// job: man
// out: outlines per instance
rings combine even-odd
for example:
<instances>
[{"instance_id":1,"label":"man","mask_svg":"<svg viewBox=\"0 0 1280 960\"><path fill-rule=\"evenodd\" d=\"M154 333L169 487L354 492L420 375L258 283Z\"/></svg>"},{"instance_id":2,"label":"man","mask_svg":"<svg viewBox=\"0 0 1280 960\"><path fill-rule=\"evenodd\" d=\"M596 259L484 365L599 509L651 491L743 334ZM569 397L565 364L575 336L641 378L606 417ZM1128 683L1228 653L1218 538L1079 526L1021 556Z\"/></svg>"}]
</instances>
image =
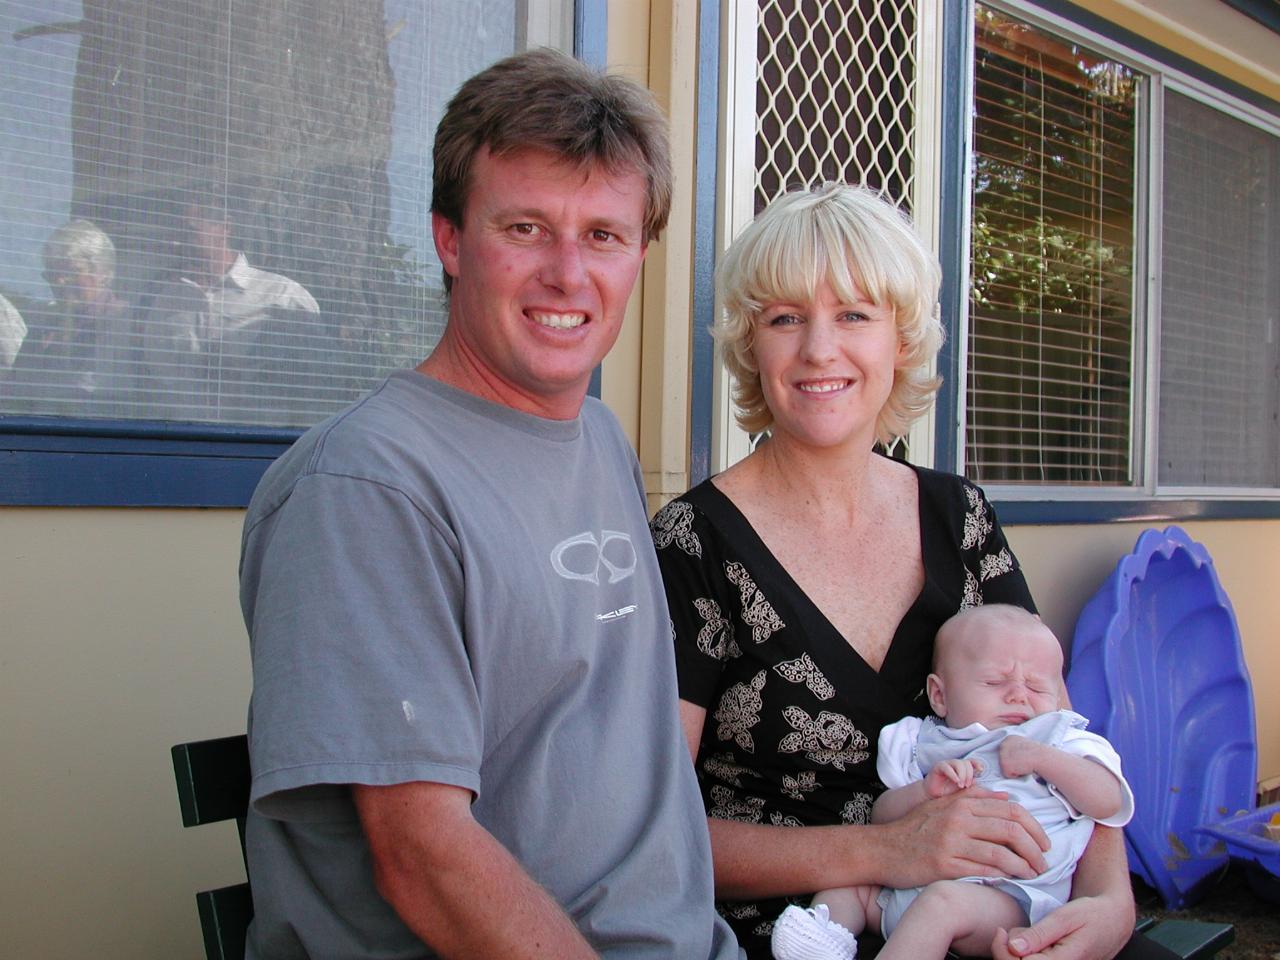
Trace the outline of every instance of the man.
<instances>
[{"instance_id":1,"label":"man","mask_svg":"<svg viewBox=\"0 0 1280 960\"><path fill-rule=\"evenodd\" d=\"M219 191L210 190L183 207L180 221L185 262L180 276L163 286L152 302L146 326L146 359L149 377L148 386L156 400L155 415L171 418L248 422L265 417L270 422L281 422L281 409L262 409L271 394L258 382L272 372L291 371L308 353L319 307L312 295L293 279L252 266L236 247L226 199ZM299 345L290 356L272 345L281 338Z\"/></svg>"},{"instance_id":2,"label":"man","mask_svg":"<svg viewBox=\"0 0 1280 960\"><path fill-rule=\"evenodd\" d=\"M648 93L627 80L599 75L562 55L542 50L505 59L468 81L450 104L435 140L432 227L450 295L447 327L435 352L414 371L397 372L351 409L312 430L265 475L245 519L241 601L251 637L254 683L249 724L253 782L247 844L256 910L247 950L250 957L717 958L740 956L727 927L713 912L710 853L702 807L678 721L668 615L647 532L638 464L609 412L586 393L591 373L613 344L646 249L667 222L671 178L664 119Z\"/></svg>"}]
</instances>

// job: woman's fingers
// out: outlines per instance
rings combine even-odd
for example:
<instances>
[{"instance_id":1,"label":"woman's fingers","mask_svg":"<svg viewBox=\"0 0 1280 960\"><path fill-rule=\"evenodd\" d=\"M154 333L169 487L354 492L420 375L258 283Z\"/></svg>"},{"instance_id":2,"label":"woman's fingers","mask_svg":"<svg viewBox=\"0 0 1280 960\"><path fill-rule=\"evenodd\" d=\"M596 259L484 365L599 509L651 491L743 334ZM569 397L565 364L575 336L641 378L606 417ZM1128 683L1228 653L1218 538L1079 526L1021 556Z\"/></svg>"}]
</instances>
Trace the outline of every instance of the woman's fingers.
<instances>
[{"instance_id":1,"label":"woman's fingers","mask_svg":"<svg viewBox=\"0 0 1280 960\"><path fill-rule=\"evenodd\" d=\"M947 838L935 837L952 859L944 869L947 877L967 876L1033 878L1048 867L1042 852L1049 848L1048 838L1038 823L1018 804L990 797L973 797L966 791L943 800L953 800L940 825L947 833Z\"/></svg>"}]
</instances>

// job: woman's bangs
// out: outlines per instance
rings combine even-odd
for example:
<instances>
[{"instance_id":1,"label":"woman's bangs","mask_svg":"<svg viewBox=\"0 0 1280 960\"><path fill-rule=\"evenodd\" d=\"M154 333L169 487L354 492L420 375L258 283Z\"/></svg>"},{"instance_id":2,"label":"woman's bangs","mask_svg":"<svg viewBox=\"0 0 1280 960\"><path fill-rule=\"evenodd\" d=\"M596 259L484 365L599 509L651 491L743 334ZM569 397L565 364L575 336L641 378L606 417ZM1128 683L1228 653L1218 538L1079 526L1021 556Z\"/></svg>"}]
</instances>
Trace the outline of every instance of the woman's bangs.
<instances>
[{"instance_id":1,"label":"woman's bangs","mask_svg":"<svg viewBox=\"0 0 1280 960\"><path fill-rule=\"evenodd\" d=\"M766 236L762 236L756 251L754 269L748 270L752 280L749 296L762 309L770 303L802 303L811 300L821 282L822 273L826 271L825 255L819 249L812 231L802 222L776 222Z\"/></svg>"}]
</instances>

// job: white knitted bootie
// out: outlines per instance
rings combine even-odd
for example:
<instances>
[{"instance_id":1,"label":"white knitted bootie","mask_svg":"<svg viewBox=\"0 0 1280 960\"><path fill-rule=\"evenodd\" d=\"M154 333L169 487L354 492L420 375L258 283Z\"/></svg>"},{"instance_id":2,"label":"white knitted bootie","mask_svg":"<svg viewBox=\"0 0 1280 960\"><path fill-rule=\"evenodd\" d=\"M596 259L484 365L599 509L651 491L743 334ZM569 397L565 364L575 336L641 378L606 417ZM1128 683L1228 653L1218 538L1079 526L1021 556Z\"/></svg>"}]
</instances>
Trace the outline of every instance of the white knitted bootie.
<instances>
[{"instance_id":1,"label":"white knitted bootie","mask_svg":"<svg viewBox=\"0 0 1280 960\"><path fill-rule=\"evenodd\" d=\"M771 940L772 952L775 960L854 960L858 950L855 935L840 924L830 919L826 904L818 904L811 908L787 907L774 924Z\"/></svg>"}]
</instances>

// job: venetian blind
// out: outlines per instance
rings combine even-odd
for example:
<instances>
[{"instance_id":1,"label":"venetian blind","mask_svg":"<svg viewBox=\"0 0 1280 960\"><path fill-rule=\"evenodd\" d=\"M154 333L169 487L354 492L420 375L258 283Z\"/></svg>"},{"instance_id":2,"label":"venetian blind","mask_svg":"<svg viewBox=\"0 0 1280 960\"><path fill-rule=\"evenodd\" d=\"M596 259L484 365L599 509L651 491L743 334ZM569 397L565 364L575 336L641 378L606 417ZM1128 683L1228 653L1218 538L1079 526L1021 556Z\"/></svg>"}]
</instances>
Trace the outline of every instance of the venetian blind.
<instances>
[{"instance_id":1,"label":"venetian blind","mask_svg":"<svg viewBox=\"0 0 1280 960\"><path fill-rule=\"evenodd\" d=\"M1127 67L1100 54L980 5L976 12L973 121L974 152L966 442L966 473L979 481L1001 483L1126 484L1132 482L1131 418L1135 165L1135 109L1141 81Z\"/></svg>"},{"instance_id":2,"label":"venetian blind","mask_svg":"<svg viewBox=\"0 0 1280 960\"><path fill-rule=\"evenodd\" d=\"M15 0L0 6L0 291L0 324L0 415L50 415L301 427L341 408L388 370L421 360L439 338L446 309L429 231L431 137L446 101L463 79L524 43L530 6L517 0L261 0L252 4L222 0ZM15 314L23 327L11 359L4 345Z\"/></svg>"},{"instance_id":3,"label":"venetian blind","mask_svg":"<svg viewBox=\"0 0 1280 960\"><path fill-rule=\"evenodd\" d=\"M1164 142L1158 479L1164 485L1280 488L1280 269L1280 137L1181 94L1168 91L1164 101Z\"/></svg>"}]
</instances>

